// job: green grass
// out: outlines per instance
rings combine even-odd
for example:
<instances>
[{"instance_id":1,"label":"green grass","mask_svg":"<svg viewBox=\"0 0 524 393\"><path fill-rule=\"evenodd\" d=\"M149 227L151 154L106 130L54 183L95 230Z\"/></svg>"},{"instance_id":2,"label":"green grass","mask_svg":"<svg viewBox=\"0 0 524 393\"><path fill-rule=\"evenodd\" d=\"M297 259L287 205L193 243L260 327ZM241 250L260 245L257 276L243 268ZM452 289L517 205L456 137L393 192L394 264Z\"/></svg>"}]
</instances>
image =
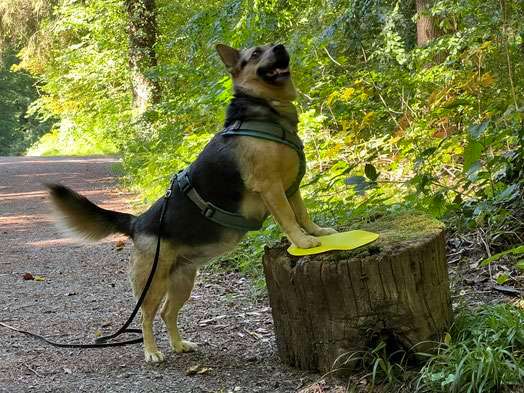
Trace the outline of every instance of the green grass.
<instances>
[{"instance_id":1,"label":"green grass","mask_svg":"<svg viewBox=\"0 0 524 393\"><path fill-rule=\"evenodd\" d=\"M511 392L513 388L524 384L524 311L512 305L504 304L492 306L484 306L471 310L464 310L458 313L449 335L446 343L440 344L437 354L429 357L428 361L420 372L417 383L417 391L426 392L465 393L474 393L506 391Z\"/></svg>"},{"instance_id":2,"label":"green grass","mask_svg":"<svg viewBox=\"0 0 524 393\"><path fill-rule=\"evenodd\" d=\"M378 340L375 346L366 351L355 352L337 360L334 370L350 363L363 371L358 377L353 376L351 381L367 379L369 392L424 393L487 393L494 392L509 393L524 392L524 310L510 304L486 305L472 309L465 308L458 312L454 323L434 354L409 353L401 349L391 349L384 340ZM349 387L353 384L349 382L347 392L358 391Z\"/></svg>"}]
</instances>

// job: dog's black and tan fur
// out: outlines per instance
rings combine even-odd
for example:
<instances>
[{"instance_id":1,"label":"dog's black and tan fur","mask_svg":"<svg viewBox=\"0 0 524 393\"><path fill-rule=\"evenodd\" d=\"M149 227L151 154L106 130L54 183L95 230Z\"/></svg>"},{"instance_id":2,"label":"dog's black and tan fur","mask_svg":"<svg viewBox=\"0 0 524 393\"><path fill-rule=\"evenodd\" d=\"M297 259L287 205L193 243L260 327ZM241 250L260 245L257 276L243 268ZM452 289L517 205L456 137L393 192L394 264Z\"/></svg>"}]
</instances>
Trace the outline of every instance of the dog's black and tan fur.
<instances>
[{"instance_id":1,"label":"dog's black and tan fur","mask_svg":"<svg viewBox=\"0 0 524 393\"><path fill-rule=\"evenodd\" d=\"M192 183L204 199L228 211L240 213L248 218L262 221L268 214L272 214L292 243L302 248L314 247L320 243L315 236L333 233L333 229L320 227L311 221L305 208L299 191L287 198L285 192L295 181L299 168L298 154L285 144L246 136L227 137L217 134L207 145L191 167ZM176 186L168 203L164 229L161 234L162 242L159 266L152 285L141 309L145 359L149 362L161 362L164 357L157 347L153 334L152 323L163 300L161 315L167 326L171 348L177 352L193 351L197 345L181 339L177 327L178 312L190 295L198 268L212 258L232 249L246 233L225 227L206 219L185 195ZM289 70L289 56L283 45L261 46L240 51L224 45L217 45L217 51L233 78L235 94L227 110L226 126L237 120L261 120L274 122L297 131L297 114L293 104L296 94ZM122 233L132 237L134 245L130 271L130 277L135 295L139 296L151 269L159 227L159 218L162 200L157 201L149 210L138 216L102 209L68 188L60 185L49 185L51 201L64 224L85 238L99 240L113 233Z\"/></svg>"}]
</instances>

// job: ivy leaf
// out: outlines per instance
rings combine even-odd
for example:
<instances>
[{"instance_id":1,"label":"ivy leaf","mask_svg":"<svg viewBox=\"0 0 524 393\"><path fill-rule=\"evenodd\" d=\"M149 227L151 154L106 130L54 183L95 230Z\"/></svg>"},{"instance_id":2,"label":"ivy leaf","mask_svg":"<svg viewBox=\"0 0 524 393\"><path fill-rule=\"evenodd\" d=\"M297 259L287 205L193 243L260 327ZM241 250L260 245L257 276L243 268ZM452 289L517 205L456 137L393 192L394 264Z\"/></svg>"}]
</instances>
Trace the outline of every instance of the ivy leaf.
<instances>
[{"instance_id":1,"label":"ivy leaf","mask_svg":"<svg viewBox=\"0 0 524 393\"><path fill-rule=\"evenodd\" d=\"M446 201L443 194L441 192L437 192L431 199L428 208L430 213L435 217L440 217L445 211L445 207Z\"/></svg>"},{"instance_id":2,"label":"ivy leaf","mask_svg":"<svg viewBox=\"0 0 524 393\"><path fill-rule=\"evenodd\" d=\"M483 145L479 142L475 140L470 140L468 144L464 148L463 159L464 157L464 173L467 173L471 167L474 163L479 161L481 154L483 150Z\"/></svg>"},{"instance_id":3,"label":"ivy leaf","mask_svg":"<svg viewBox=\"0 0 524 393\"><path fill-rule=\"evenodd\" d=\"M501 192L496 195L496 197L497 201L506 202L508 202L514 199L519 196L520 192L519 187L517 184L512 184L507 187Z\"/></svg>"},{"instance_id":4,"label":"ivy leaf","mask_svg":"<svg viewBox=\"0 0 524 393\"><path fill-rule=\"evenodd\" d=\"M478 178L479 172L481 168L481 166L480 161L476 160L478 161L473 162L468 169L465 174L467 179L471 182L475 182Z\"/></svg>"},{"instance_id":5,"label":"ivy leaf","mask_svg":"<svg viewBox=\"0 0 524 393\"><path fill-rule=\"evenodd\" d=\"M367 182L364 176L352 176L348 178L347 178L345 182L349 185L356 185Z\"/></svg>"},{"instance_id":6,"label":"ivy leaf","mask_svg":"<svg viewBox=\"0 0 524 393\"><path fill-rule=\"evenodd\" d=\"M365 173L366 177L372 181L376 181L376 178L377 180L379 174L376 169L372 164L368 163L365 166Z\"/></svg>"},{"instance_id":7,"label":"ivy leaf","mask_svg":"<svg viewBox=\"0 0 524 393\"><path fill-rule=\"evenodd\" d=\"M362 195L366 192L365 191L372 187L372 186L376 184L377 183L372 183L368 182L364 176L351 176L345 180L346 184L353 186L357 194Z\"/></svg>"},{"instance_id":8,"label":"ivy leaf","mask_svg":"<svg viewBox=\"0 0 524 393\"><path fill-rule=\"evenodd\" d=\"M489 120L487 120L479 124L473 124L468 127L468 131L471 137L475 139L478 139L484 133L486 129L489 124Z\"/></svg>"}]
</instances>

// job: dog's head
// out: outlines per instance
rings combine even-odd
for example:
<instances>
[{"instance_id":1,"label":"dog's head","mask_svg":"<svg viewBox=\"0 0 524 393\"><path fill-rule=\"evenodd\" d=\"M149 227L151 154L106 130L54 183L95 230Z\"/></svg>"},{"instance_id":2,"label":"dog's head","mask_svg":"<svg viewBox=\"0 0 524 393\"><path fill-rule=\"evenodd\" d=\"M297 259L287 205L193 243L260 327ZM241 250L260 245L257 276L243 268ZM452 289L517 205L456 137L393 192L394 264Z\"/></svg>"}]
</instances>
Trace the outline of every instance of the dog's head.
<instances>
[{"instance_id":1,"label":"dog's head","mask_svg":"<svg viewBox=\"0 0 524 393\"><path fill-rule=\"evenodd\" d=\"M228 70L231 74L233 79L235 90L240 91L253 96L270 100L287 101L292 101L296 96L296 92L291 78L291 74L289 66L290 58L286 49L283 44L258 46L252 48L240 50L219 43L216 47L217 51Z\"/></svg>"}]
</instances>

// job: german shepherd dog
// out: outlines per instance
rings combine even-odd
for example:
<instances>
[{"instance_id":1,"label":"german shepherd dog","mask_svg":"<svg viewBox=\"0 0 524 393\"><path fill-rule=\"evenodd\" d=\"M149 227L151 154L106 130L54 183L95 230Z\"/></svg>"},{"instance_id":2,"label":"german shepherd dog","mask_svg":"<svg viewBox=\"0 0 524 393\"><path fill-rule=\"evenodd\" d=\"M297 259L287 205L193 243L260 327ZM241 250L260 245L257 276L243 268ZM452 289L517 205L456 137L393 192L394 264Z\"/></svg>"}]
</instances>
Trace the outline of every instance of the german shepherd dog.
<instances>
[{"instance_id":1,"label":"german shepherd dog","mask_svg":"<svg viewBox=\"0 0 524 393\"><path fill-rule=\"evenodd\" d=\"M311 248L321 244L315 236L335 233L335 229L319 227L309 217L299 191L287 198L285 191L295 182L300 167L297 152L285 144L247 136L225 137L219 133L214 136L191 166L192 184L202 197L225 210L238 213L249 219L262 221L271 213L291 242L301 248ZM197 345L182 339L177 328L177 315L190 295L198 268L211 259L232 249L245 236L245 231L232 229L208 220L190 199L177 186L168 201L161 237L160 259L155 276L141 309L145 362L162 362L165 356L158 349L153 333L153 321L158 309L162 303L161 316L168 328L170 347L177 352L195 351ZM225 127L239 120L271 121L296 132L298 120L296 109L292 102L297 97L289 68L289 54L283 45L265 45L242 50L219 44L215 48L234 81L234 96L227 109ZM139 297L150 272L154 257L163 198L159 200L140 216L103 209L61 184L49 184L48 187L51 201L60 221L83 239L99 240L113 233L122 233L132 238L134 246L130 263L130 278L135 296Z\"/></svg>"}]
</instances>

